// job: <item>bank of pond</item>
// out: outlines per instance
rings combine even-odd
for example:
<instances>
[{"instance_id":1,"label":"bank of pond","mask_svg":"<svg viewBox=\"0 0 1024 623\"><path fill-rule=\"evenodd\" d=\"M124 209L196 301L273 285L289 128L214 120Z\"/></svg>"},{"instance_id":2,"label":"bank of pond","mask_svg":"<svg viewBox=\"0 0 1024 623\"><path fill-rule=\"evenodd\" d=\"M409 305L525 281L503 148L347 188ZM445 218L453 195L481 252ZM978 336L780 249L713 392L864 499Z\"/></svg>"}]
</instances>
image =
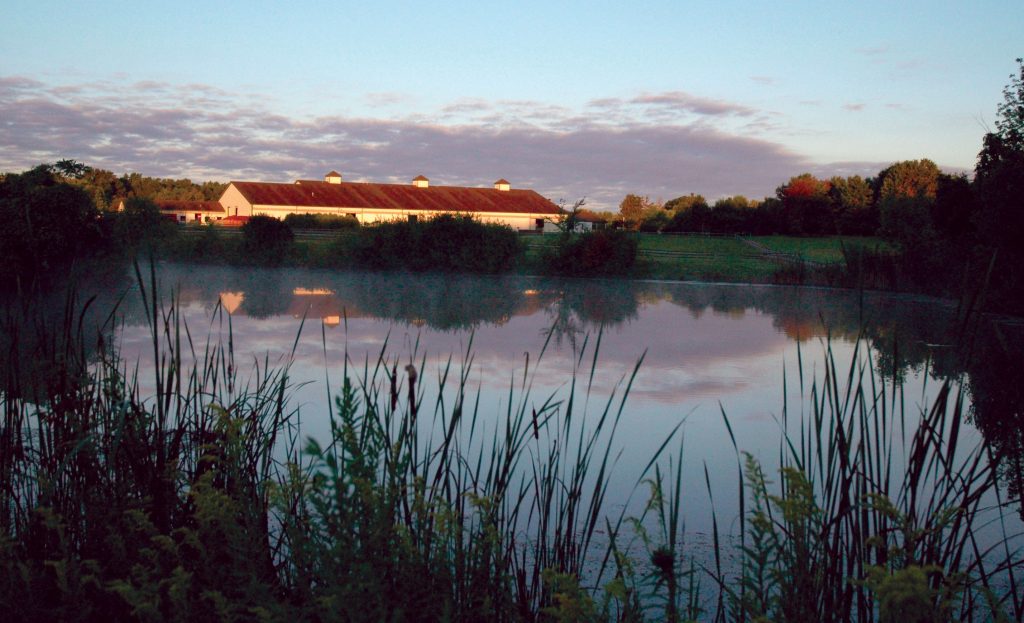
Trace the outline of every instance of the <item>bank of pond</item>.
<instances>
[{"instance_id":1,"label":"bank of pond","mask_svg":"<svg viewBox=\"0 0 1024 623\"><path fill-rule=\"evenodd\" d=\"M706 620L731 621L1020 620L1024 612L1021 568L1022 394L1017 363L1024 334L1021 323L924 298L807 288L283 269L141 264L52 292L26 292L3 307L1 474L3 489L0 602L11 617L27 620Z\"/></svg>"}]
</instances>

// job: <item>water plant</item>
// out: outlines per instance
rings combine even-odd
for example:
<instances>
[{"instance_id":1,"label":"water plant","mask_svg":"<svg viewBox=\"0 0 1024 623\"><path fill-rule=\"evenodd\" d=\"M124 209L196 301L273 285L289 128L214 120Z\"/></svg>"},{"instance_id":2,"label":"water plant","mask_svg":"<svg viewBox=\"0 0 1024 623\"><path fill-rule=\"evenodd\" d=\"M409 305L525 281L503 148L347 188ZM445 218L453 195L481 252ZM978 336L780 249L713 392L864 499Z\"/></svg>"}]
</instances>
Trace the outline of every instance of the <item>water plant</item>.
<instances>
[{"instance_id":1,"label":"water plant","mask_svg":"<svg viewBox=\"0 0 1024 623\"><path fill-rule=\"evenodd\" d=\"M24 620L606 620L731 621L1021 620L1021 538L1010 531L997 479L998 462L985 444L971 445L963 428L968 395L953 381L942 382L928 407L910 408L900 386L876 373L872 354L859 344L848 371L838 366L828 345L822 379L798 369L799 414L784 397L778 458L770 465L736 448L740 513L731 532L713 515L713 562L701 564L685 539L682 435L678 426L632 480L650 493L637 515L628 502L617 518L607 513L610 484L617 477L615 437L639 363L624 375L608 399L597 399L594 385L603 335L580 337L564 392L537 397L532 387L548 344L513 374L499 414L488 408L471 385L472 340L461 358L430 371L415 347L407 360L391 355L386 342L377 354L356 362L346 355L327 412L330 435L310 440L290 399L289 356L255 359L248 374L241 373L229 314L214 309L208 338L197 337L184 321L175 296L163 295L154 270L137 269L136 291L150 335L148 376L117 351L118 312L100 313L70 296L59 323L32 321L33 305L15 306L0 319L13 344L33 344L32 359L45 362L45 374L32 374L16 348L6 349L0 388L3 410L0 444L0 609Z\"/></svg>"}]
</instances>

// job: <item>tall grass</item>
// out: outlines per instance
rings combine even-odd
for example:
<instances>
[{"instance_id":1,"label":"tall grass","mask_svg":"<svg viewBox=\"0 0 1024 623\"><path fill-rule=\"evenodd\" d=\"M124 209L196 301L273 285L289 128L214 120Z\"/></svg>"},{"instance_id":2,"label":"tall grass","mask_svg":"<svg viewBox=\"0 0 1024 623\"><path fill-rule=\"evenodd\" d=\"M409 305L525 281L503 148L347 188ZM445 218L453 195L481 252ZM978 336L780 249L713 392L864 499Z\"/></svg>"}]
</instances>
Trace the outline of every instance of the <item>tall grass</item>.
<instances>
[{"instance_id":1,"label":"tall grass","mask_svg":"<svg viewBox=\"0 0 1024 623\"><path fill-rule=\"evenodd\" d=\"M909 408L901 387L879 378L869 356L856 351L849 370L842 373L828 347L823 378L811 380L806 408L796 417L783 410L777 484L754 457L745 453L741 494L747 510L740 515L740 564L737 572L712 574L724 591L726 610L718 612L718 620L829 621L918 620L1020 620L1024 612L1021 589L1021 534L1010 534L1001 520L1011 512L1000 498L996 463L987 446L961 443L961 427L968 410L964 390L948 380L941 384L930 406ZM798 383L804 387L804 373L801 367Z\"/></svg>"},{"instance_id":2,"label":"tall grass","mask_svg":"<svg viewBox=\"0 0 1024 623\"><path fill-rule=\"evenodd\" d=\"M577 620L858 621L1022 618L1019 539L1001 529L996 471L985 446L965 450L959 437L966 396L951 383L942 385L932 406L916 413L859 351L849 371L841 374L830 351L823 379L807 379L806 413L782 415L778 474L737 450L740 510L735 549L714 516L714 562L702 567L685 542L682 440L678 426L633 479L651 493L642 512L609 517L607 497L619 449L614 439L639 362L606 399L593 399L602 335L580 341L564 393L536 398L532 389L539 362L528 357L511 378L500 414L489 409L471 388L472 348L429 374L422 356L399 361L384 345L375 357L345 360L328 410L330 438L304 440L299 412L291 407L288 360L256 359L249 376L240 376L230 316L216 308L207 338L197 339L183 320L174 297L162 298L155 274L138 274L138 294L145 302L151 376L144 377L116 351L116 312L94 327L71 299L59 325L29 323L27 307L2 319L14 343L37 343L31 359L53 363L45 376L29 375L14 348L8 354L2 388L0 558L0 609L24 620Z\"/></svg>"},{"instance_id":3,"label":"tall grass","mask_svg":"<svg viewBox=\"0 0 1024 623\"><path fill-rule=\"evenodd\" d=\"M152 378L139 378L135 364L120 359L108 326L88 337L79 318L69 312L44 356L63 363L60 372L30 396L21 391L15 361L4 385L3 470L2 605L17 617L88 620L101 616L163 620L286 618L346 620L531 619L552 600L544 572L578 578L601 518L612 466L612 443L631 378L589 419L592 373L582 390L576 379L591 353L595 362L601 338L582 348L566 399L551 396L536 404L529 393L537 363L529 361L510 386L504 414L482 419L478 401L467 390L472 354L458 371L450 362L435 380L438 400L424 406L423 362L401 366L382 349L377 359L347 364L331 413L331 439L308 441L299 453L299 414L290 408L288 362L257 361L252 378L239 379L230 318L218 308L213 321L223 340L195 341L173 298L161 300L154 275L138 279L151 337ZM91 352L82 345L98 338L100 344ZM11 331L22 320L8 316Z\"/></svg>"}]
</instances>

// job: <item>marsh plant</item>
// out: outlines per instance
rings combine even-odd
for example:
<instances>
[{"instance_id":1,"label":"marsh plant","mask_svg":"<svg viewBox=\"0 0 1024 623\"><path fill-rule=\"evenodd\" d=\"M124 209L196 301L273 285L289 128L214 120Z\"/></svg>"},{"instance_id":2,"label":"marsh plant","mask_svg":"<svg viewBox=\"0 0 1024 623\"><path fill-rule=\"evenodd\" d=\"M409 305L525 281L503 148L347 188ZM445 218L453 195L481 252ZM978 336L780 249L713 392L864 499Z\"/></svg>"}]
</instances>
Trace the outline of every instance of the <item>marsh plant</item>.
<instances>
[{"instance_id":1,"label":"marsh plant","mask_svg":"<svg viewBox=\"0 0 1024 623\"><path fill-rule=\"evenodd\" d=\"M639 474L625 474L649 499L642 508L609 515L607 496L619 450L615 438L636 368L624 376L608 399L598 399L594 384L602 337L581 338L564 393L536 398L531 390L539 361L527 358L511 379L502 412L491 412L470 385L472 342L461 359L427 372L424 358L401 361L383 346L377 356L354 362L346 356L328 411L330 435L320 440L304 436L299 411L292 407L288 360L257 359L246 377L239 372L229 314L215 308L209 338L198 339L182 319L175 297L161 298L154 273L137 279L150 332L151 379L118 354L116 313L93 325L72 296L60 324L31 322L32 305L8 311L2 319L12 343L33 344L30 360L46 362L44 374L30 373L17 347L5 352L0 460L0 608L17 620L473 620L703 620L730 621L1021 620L1020 539L1004 529L994 467L984 446L965 450L959 438L966 396L952 384L943 384L930 408L916 414L858 353L849 372L841 376L830 354L824 379L811 381L800 417L783 412L778 466L769 468L737 449L738 528L721 533L715 516L711 563L701 565L686 545L684 511L683 474L681 428L675 429Z\"/></svg>"}]
</instances>

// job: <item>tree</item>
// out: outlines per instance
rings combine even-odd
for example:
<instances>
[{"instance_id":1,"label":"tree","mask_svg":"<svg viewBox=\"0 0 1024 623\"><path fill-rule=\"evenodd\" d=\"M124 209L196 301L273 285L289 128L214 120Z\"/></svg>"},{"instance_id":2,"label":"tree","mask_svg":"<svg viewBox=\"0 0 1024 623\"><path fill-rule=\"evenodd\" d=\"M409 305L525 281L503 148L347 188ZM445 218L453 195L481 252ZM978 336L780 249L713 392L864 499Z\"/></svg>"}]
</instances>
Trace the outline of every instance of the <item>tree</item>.
<instances>
[{"instance_id":1,"label":"tree","mask_svg":"<svg viewBox=\"0 0 1024 623\"><path fill-rule=\"evenodd\" d=\"M1018 69L1018 75L1010 74L1010 82L1003 90L1004 101L997 108L996 132L1008 150L1019 152L1024 152L1024 59L1017 57Z\"/></svg>"},{"instance_id":2,"label":"tree","mask_svg":"<svg viewBox=\"0 0 1024 623\"><path fill-rule=\"evenodd\" d=\"M940 171L935 163L929 159L899 161L884 170L879 175L879 200L883 201L893 198L913 198L920 197L928 199L935 199Z\"/></svg>"},{"instance_id":3,"label":"tree","mask_svg":"<svg viewBox=\"0 0 1024 623\"><path fill-rule=\"evenodd\" d=\"M5 261L0 264L0 282L9 285L17 279L28 281L66 265L78 257L98 250L101 241L96 212L87 194L79 188L63 182L54 175L54 166L41 165L21 174L7 174L0 184L0 247L3 251Z\"/></svg>"},{"instance_id":4,"label":"tree","mask_svg":"<svg viewBox=\"0 0 1024 623\"><path fill-rule=\"evenodd\" d=\"M792 178L785 184L777 188L776 194L782 205L781 215L783 232L797 235L830 234L835 233L835 220L829 195L830 186L829 182L820 180L807 172Z\"/></svg>"},{"instance_id":5,"label":"tree","mask_svg":"<svg viewBox=\"0 0 1024 623\"><path fill-rule=\"evenodd\" d=\"M687 209L676 210L667 224L663 227L662 231L675 233L682 232L697 232L706 233L710 232L710 228L711 208L704 202L697 202Z\"/></svg>"},{"instance_id":6,"label":"tree","mask_svg":"<svg viewBox=\"0 0 1024 623\"><path fill-rule=\"evenodd\" d=\"M835 218L837 232L841 234L870 235L876 233L878 226L878 218L873 199L874 194L870 184L860 176L833 177L829 180L830 188L828 192Z\"/></svg>"},{"instance_id":7,"label":"tree","mask_svg":"<svg viewBox=\"0 0 1024 623\"><path fill-rule=\"evenodd\" d=\"M560 201L560 210L561 214L554 222L555 226L564 234L569 234L576 231L581 214L584 210L585 198L579 198L568 210L564 206L564 201Z\"/></svg>"},{"instance_id":8,"label":"tree","mask_svg":"<svg viewBox=\"0 0 1024 623\"><path fill-rule=\"evenodd\" d=\"M53 166L54 170L63 177L73 179L80 179L91 170L89 167L72 159L63 159L56 162Z\"/></svg>"},{"instance_id":9,"label":"tree","mask_svg":"<svg viewBox=\"0 0 1024 623\"><path fill-rule=\"evenodd\" d=\"M746 210L752 208L751 201L742 195L737 195L730 197L725 197L717 200L713 206L713 209L725 209Z\"/></svg>"},{"instance_id":10,"label":"tree","mask_svg":"<svg viewBox=\"0 0 1024 623\"><path fill-rule=\"evenodd\" d=\"M621 202L619 208L619 213L623 220L626 227L632 229L638 229L642 220L644 210L647 202L645 197L630 193Z\"/></svg>"},{"instance_id":11,"label":"tree","mask_svg":"<svg viewBox=\"0 0 1024 623\"><path fill-rule=\"evenodd\" d=\"M708 205L707 201L703 195L691 193L689 195L681 196L667 201L664 205L664 210L669 211L676 212L688 210L699 204Z\"/></svg>"},{"instance_id":12,"label":"tree","mask_svg":"<svg viewBox=\"0 0 1024 623\"><path fill-rule=\"evenodd\" d=\"M108 214L105 218L113 219L113 233L115 241L120 248L130 253L135 253L141 250L151 250L154 244L177 233L177 225L163 216L158 206L151 200L143 198L133 197L125 201L124 211Z\"/></svg>"},{"instance_id":13,"label":"tree","mask_svg":"<svg viewBox=\"0 0 1024 623\"><path fill-rule=\"evenodd\" d=\"M904 248L905 254L925 254L928 245L935 243L936 233L932 222L931 215L938 187L938 181L941 173L935 163L927 159L897 162L880 172L878 180L878 208L882 235Z\"/></svg>"},{"instance_id":14,"label":"tree","mask_svg":"<svg viewBox=\"0 0 1024 623\"><path fill-rule=\"evenodd\" d=\"M670 223L670 218L666 212L659 205L655 205L644 212L640 227L640 231L653 233L661 230Z\"/></svg>"},{"instance_id":15,"label":"tree","mask_svg":"<svg viewBox=\"0 0 1024 623\"><path fill-rule=\"evenodd\" d=\"M964 242L968 241L973 237L974 231L973 219L976 208L975 198L971 184L965 175L951 175L941 174L938 180L936 198L932 208L932 222L938 234L949 241Z\"/></svg>"},{"instance_id":16,"label":"tree","mask_svg":"<svg viewBox=\"0 0 1024 623\"><path fill-rule=\"evenodd\" d=\"M111 210L114 206L115 198L122 198L128 196L127 191L123 184L122 179L109 170L89 168L79 177L69 182L79 186L89 194L98 210L103 211Z\"/></svg>"},{"instance_id":17,"label":"tree","mask_svg":"<svg viewBox=\"0 0 1024 623\"><path fill-rule=\"evenodd\" d=\"M751 208L751 202L745 197L741 195L723 198L716 201L710 212L708 223L708 228L715 233L749 233L754 229L752 220L756 217L756 211Z\"/></svg>"},{"instance_id":18,"label":"tree","mask_svg":"<svg viewBox=\"0 0 1024 623\"><path fill-rule=\"evenodd\" d=\"M1024 212L1021 208L1021 199L1024 195L1024 61L1017 59L1020 70L1003 91L1004 101L999 105L995 132L986 135L976 166L974 187L978 203L974 221L981 243L993 253L997 261L994 274L999 275L998 294L1008 308L1018 311L1024 308L1024 244Z\"/></svg>"}]
</instances>

